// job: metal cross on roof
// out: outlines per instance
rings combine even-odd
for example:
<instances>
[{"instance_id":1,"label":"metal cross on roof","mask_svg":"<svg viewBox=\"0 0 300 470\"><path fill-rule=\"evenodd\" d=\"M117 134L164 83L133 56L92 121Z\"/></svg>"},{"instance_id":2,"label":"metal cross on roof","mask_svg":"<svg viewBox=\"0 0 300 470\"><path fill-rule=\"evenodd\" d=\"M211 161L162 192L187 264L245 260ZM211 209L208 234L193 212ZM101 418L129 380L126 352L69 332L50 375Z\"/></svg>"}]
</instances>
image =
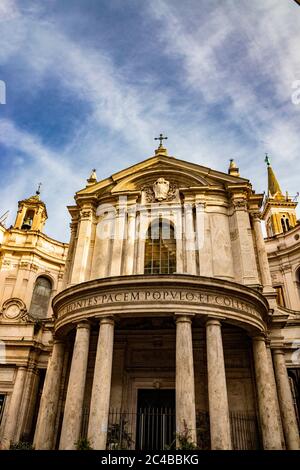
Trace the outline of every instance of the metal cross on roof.
<instances>
[{"instance_id":1,"label":"metal cross on roof","mask_svg":"<svg viewBox=\"0 0 300 470\"><path fill-rule=\"evenodd\" d=\"M160 147L162 147L162 142L163 140L167 140L168 138L169 137L164 137L162 133L158 136L160 137L154 138L154 140L159 140L160 142L159 148Z\"/></svg>"},{"instance_id":2,"label":"metal cross on roof","mask_svg":"<svg viewBox=\"0 0 300 470\"><path fill-rule=\"evenodd\" d=\"M39 183L38 186L38 188L36 192L36 195L40 195L40 191L41 189L42 183Z\"/></svg>"}]
</instances>

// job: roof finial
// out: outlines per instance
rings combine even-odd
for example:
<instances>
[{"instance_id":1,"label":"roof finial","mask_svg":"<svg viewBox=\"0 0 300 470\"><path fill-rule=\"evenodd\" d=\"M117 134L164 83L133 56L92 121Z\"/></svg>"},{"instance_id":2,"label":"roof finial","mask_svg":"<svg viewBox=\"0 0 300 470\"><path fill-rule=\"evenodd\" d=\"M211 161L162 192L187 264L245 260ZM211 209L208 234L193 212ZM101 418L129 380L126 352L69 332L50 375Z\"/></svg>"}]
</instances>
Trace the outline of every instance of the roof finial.
<instances>
[{"instance_id":1,"label":"roof finial","mask_svg":"<svg viewBox=\"0 0 300 470\"><path fill-rule=\"evenodd\" d=\"M238 177L240 176L239 171L239 169L236 164L233 158L229 160L231 161L230 162L228 172L229 175Z\"/></svg>"},{"instance_id":2,"label":"roof finial","mask_svg":"<svg viewBox=\"0 0 300 470\"><path fill-rule=\"evenodd\" d=\"M265 161L268 167L269 166L271 165L270 160L270 156L269 158L268 153L265 153Z\"/></svg>"},{"instance_id":3,"label":"roof finial","mask_svg":"<svg viewBox=\"0 0 300 470\"><path fill-rule=\"evenodd\" d=\"M94 168L93 167L91 174L89 178L87 179L88 185L95 184L97 181L96 169Z\"/></svg>"},{"instance_id":4,"label":"roof finial","mask_svg":"<svg viewBox=\"0 0 300 470\"><path fill-rule=\"evenodd\" d=\"M36 195L39 196L41 191L40 192L42 184L41 181L39 184L38 182L38 187L36 191Z\"/></svg>"},{"instance_id":5,"label":"roof finial","mask_svg":"<svg viewBox=\"0 0 300 470\"><path fill-rule=\"evenodd\" d=\"M159 137L154 138L154 140L159 140L160 142L159 146L158 147L155 151L155 154L163 154L167 155L167 151L163 146L162 144L163 140L167 140L168 139L167 135L165 138L161 132L159 136Z\"/></svg>"}]
</instances>

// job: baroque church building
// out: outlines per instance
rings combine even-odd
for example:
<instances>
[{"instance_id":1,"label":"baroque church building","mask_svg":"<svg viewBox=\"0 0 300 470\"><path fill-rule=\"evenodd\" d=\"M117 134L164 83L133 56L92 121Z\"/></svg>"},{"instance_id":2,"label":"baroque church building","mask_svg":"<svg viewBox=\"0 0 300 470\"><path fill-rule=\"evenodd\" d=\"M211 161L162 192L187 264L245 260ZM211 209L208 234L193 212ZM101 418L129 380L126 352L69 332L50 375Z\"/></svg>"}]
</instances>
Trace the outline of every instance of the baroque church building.
<instances>
[{"instance_id":1,"label":"baroque church building","mask_svg":"<svg viewBox=\"0 0 300 470\"><path fill-rule=\"evenodd\" d=\"M299 449L300 319L300 223L296 220L296 199L283 193L268 159L268 194L256 194L248 179L241 177L235 162L231 161L227 174L169 156L161 141L154 156L98 182L94 169L85 187L76 193L74 206L69 206L71 232L69 245L55 240L42 233L48 213L39 193L19 202L15 224L9 228L0 224L0 440L2 450L23 442L32 443L35 449L76 449L83 441L94 449L123 449L162 450L176 447L183 436L201 449ZM267 239L263 236L261 221L266 223Z\"/></svg>"}]
</instances>

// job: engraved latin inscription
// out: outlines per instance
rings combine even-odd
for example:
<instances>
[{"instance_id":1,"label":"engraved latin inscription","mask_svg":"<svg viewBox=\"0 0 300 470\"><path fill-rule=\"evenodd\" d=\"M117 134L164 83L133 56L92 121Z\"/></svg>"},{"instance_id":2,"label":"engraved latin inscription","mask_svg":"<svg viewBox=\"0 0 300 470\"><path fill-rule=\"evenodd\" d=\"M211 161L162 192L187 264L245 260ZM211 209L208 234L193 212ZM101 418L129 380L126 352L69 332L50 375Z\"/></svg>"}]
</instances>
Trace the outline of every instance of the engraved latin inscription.
<instances>
[{"instance_id":1,"label":"engraved latin inscription","mask_svg":"<svg viewBox=\"0 0 300 470\"><path fill-rule=\"evenodd\" d=\"M148 303L161 302L177 302L190 303L202 305L213 305L230 308L260 317L257 311L248 303L231 296L210 293L206 293L199 291L161 289L157 290L153 289L147 290L129 290L108 292L101 294L83 298L70 303L64 306L60 313L62 315L70 313L83 308L91 308L102 305L119 304L131 304L134 302Z\"/></svg>"}]
</instances>

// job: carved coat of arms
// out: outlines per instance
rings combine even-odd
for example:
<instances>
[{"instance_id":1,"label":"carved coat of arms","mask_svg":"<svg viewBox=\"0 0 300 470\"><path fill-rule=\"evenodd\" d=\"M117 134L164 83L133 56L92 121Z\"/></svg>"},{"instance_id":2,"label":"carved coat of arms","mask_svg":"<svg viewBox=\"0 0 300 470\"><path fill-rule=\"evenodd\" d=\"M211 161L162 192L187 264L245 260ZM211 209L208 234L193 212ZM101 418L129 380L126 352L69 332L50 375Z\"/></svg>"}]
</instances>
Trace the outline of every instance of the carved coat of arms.
<instances>
[{"instance_id":1,"label":"carved coat of arms","mask_svg":"<svg viewBox=\"0 0 300 470\"><path fill-rule=\"evenodd\" d=\"M169 201L175 199L176 195L176 185L171 183L163 177L159 177L151 186L145 186L141 189L144 190L146 194L146 198L147 202L162 201Z\"/></svg>"},{"instance_id":2,"label":"carved coat of arms","mask_svg":"<svg viewBox=\"0 0 300 470\"><path fill-rule=\"evenodd\" d=\"M167 198L170 186L170 185L169 181L168 181L163 178L158 178L158 179L153 185L153 190L155 197L155 199L159 201L166 200Z\"/></svg>"}]
</instances>

